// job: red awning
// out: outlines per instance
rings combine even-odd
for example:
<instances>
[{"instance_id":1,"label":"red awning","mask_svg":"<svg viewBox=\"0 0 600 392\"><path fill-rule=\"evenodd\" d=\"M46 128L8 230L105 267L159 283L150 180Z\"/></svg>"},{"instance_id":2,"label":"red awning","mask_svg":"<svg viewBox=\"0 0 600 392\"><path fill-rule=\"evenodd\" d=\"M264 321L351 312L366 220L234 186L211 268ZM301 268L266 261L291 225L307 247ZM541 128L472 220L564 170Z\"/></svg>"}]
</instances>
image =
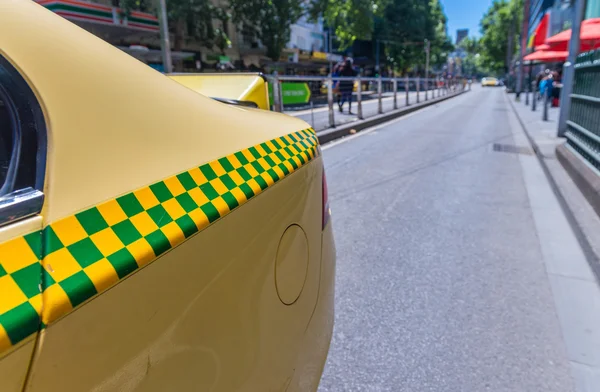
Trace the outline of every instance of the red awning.
<instances>
[{"instance_id":1,"label":"red awning","mask_svg":"<svg viewBox=\"0 0 600 392\"><path fill-rule=\"evenodd\" d=\"M547 44L541 44L543 45L536 46L536 50L539 51L548 51L553 50L551 46ZM563 50L561 49L555 49L558 50Z\"/></svg>"},{"instance_id":2,"label":"red awning","mask_svg":"<svg viewBox=\"0 0 600 392\"><path fill-rule=\"evenodd\" d=\"M568 51L568 47L569 41L564 41L566 42L561 42L549 45L549 44L540 45L540 46L535 48L538 50L563 51ZM600 40L596 41L581 41L579 52L583 52L599 48L600 46Z\"/></svg>"},{"instance_id":3,"label":"red awning","mask_svg":"<svg viewBox=\"0 0 600 392\"><path fill-rule=\"evenodd\" d=\"M549 51L539 50L535 52L528 55L523 58L524 61L552 62L562 62L566 60L568 56L568 51Z\"/></svg>"},{"instance_id":4,"label":"red awning","mask_svg":"<svg viewBox=\"0 0 600 392\"><path fill-rule=\"evenodd\" d=\"M600 18L592 18L582 22L580 33L581 45L581 50L589 50L600 45ZM568 44L571 38L572 29L570 29L552 36L545 41L553 48L557 47L560 45L564 46Z\"/></svg>"},{"instance_id":5,"label":"red awning","mask_svg":"<svg viewBox=\"0 0 600 392\"><path fill-rule=\"evenodd\" d=\"M545 43L547 36L549 20L550 14L546 13L541 20L536 28L532 44L533 47L536 47Z\"/></svg>"}]
</instances>

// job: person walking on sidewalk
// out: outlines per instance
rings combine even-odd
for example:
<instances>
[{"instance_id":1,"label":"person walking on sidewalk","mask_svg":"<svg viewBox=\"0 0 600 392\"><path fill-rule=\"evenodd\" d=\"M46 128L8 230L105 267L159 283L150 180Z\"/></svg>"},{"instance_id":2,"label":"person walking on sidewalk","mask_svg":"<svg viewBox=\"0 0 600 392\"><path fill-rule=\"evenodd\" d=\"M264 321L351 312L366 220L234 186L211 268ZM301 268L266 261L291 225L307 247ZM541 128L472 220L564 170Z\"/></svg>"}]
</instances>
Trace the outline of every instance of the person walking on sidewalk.
<instances>
[{"instance_id":1,"label":"person walking on sidewalk","mask_svg":"<svg viewBox=\"0 0 600 392\"><path fill-rule=\"evenodd\" d=\"M341 100L339 103L339 111L343 113L343 104L348 100L349 108L349 114L352 114L351 108L352 100L352 96L354 81L352 80L341 80L339 86L341 96ZM345 77L355 77L357 74L353 67L352 60L348 58L342 68L340 72L340 76Z\"/></svg>"}]
</instances>

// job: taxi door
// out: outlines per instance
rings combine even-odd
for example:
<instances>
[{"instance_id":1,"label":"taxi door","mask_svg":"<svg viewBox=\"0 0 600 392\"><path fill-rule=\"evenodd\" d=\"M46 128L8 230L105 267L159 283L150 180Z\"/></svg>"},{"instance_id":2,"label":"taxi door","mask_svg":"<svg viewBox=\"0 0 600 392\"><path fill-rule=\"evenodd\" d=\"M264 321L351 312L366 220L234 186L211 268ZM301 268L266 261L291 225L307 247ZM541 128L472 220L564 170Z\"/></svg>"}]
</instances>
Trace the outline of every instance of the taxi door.
<instances>
[{"instance_id":1,"label":"taxi door","mask_svg":"<svg viewBox=\"0 0 600 392\"><path fill-rule=\"evenodd\" d=\"M31 89L14 67L0 55L0 383L4 392L21 391L28 370L40 326L40 317L42 304L41 291L41 237L42 219L40 214L43 203L43 183L45 160L45 132L42 112Z\"/></svg>"}]
</instances>

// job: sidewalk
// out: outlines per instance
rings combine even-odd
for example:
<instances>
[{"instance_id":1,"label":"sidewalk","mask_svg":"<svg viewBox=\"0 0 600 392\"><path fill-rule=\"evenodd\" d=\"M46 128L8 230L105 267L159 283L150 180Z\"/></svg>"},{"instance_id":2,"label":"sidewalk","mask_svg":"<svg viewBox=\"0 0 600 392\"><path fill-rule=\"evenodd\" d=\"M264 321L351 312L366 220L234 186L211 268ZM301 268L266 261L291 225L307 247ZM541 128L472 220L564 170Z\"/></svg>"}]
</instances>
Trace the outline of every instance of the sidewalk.
<instances>
[{"instance_id":1,"label":"sidewalk","mask_svg":"<svg viewBox=\"0 0 600 392\"><path fill-rule=\"evenodd\" d=\"M600 225L600 218L557 158L556 148L565 143L565 139L556 137L558 125L559 108L549 108L548 115L548 121L542 121L543 103L539 101L535 112L531 111L531 95L529 107L525 105L523 95L520 102L515 102L515 94L508 94L507 97L529 138L560 203L596 276L596 280L600 282Z\"/></svg>"},{"instance_id":2,"label":"sidewalk","mask_svg":"<svg viewBox=\"0 0 600 392\"><path fill-rule=\"evenodd\" d=\"M526 106L523 101L516 103L514 94L507 94L507 98L530 142L541 167L556 198L539 198L535 191L528 189L533 214L538 220L537 233L546 262L546 268L549 278L568 358L571 364L571 373L575 383L575 390L579 392L595 392L599 390L600 382L600 292L598 285L600 278L600 264L598 258L600 247L600 219L557 158L556 147L564 144L565 140L556 136L559 108L549 109L548 121L541 121L542 113L538 104L537 112L531 112L531 106ZM530 176L525 183L535 183L535 177ZM558 227L568 227L572 229L559 231ZM541 173L536 177L544 177Z\"/></svg>"},{"instance_id":3,"label":"sidewalk","mask_svg":"<svg viewBox=\"0 0 600 392\"><path fill-rule=\"evenodd\" d=\"M530 95L529 107L524 104L525 98L523 94L520 102L515 102L515 98L514 94L509 94L508 97L523 125L525 127L529 137L535 142L535 147L537 147L544 157L548 157L552 159L555 157L555 150L558 145L564 143L565 139L556 137L559 113L559 108L552 108L549 104L548 113L548 121L542 121L543 109L543 101L538 101L536 111L531 110L532 104Z\"/></svg>"}]
</instances>

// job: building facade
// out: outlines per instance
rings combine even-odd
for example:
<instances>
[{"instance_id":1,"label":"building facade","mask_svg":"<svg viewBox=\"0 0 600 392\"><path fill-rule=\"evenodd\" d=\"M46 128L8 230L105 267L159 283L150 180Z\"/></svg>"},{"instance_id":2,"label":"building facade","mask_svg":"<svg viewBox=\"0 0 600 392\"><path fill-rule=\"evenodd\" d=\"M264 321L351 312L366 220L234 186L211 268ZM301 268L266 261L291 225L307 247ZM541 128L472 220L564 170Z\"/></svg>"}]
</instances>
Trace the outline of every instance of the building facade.
<instances>
[{"instance_id":1,"label":"building facade","mask_svg":"<svg viewBox=\"0 0 600 392\"><path fill-rule=\"evenodd\" d=\"M223 30L229 38L229 45L221 50L214 47L205 47L202 42L184 37L177 46L175 37L171 34L171 55L177 71L194 72L224 70L228 71L243 70L257 71L265 70L265 66L274 65L273 69L295 73L299 70L326 72L330 61L336 62L341 60L342 56L332 54L328 47L328 34L324 29L322 21L311 22L304 16L296 23L291 25L289 41L279 60L274 62L266 56L267 49L252 33L241 30L230 21L213 20L213 26ZM154 9L144 10L147 12L133 11L127 13L119 7L120 0L32 0L81 27L158 70L163 71L159 23ZM223 8L228 6L227 0L214 0L215 5Z\"/></svg>"},{"instance_id":2,"label":"building facade","mask_svg":"<svg viewBox=\"0 0 600 392\"><path fill-rule=\"evenodd\" d=\"M324 30L322 21L318 21L315 23L310 23L305 15L300 20L291 26L290 40L288 44L288 48L297 48L306 51L310 51L325 52L327 43L327 34Z\"/></svg>"},{"instance_id":3,"label":"building facade","mask_svg":"<svg viewBox=\"0 0 600 392\"><path fill-rule=\"evenodd\" d=\"M458 29L456 32L456 45L459 45L462 40L468 37L469 33L469 29Z\"/></svg>"},{"instance_id":4,"label":"building facade","mask_svg":"<svg viewBox=\"0 0 600 392\"><path fill-rule=\"evenodd\" d=\"M529 30L528 32L531 36L535 31L538 25L546 13L547 10L551 8L554 4L555 0L530 0L529 21Z\"/></svg>"},{"instance_id":5,"label":"building facade","mask_svg":"<svg viewBox=\"0 0 600 392\"><path fill-rule=\"evenodd\" d=\"M314 22L310 21L305 14L295 23L290 26L290 37L277 65L277 70L290 74L327 74L330 61L336 63L342 59L342 56L333 54L329 47L329 32L325 29L321 18ZM308 0L304 1L304 7L308 8L309 4Z\"/></svg>"},{"instance_id":6,"label":"building facade","mask_svg":"<svg viewBox=\"0 0 600 392\"><path fill-rule=\"evenodd\" d=\"M595 18L599 18L600 16L600 0L587 0L586 9L586 19Z\"/></svg>"},{"instance_id":7,"label":"building facade","mask_svg":"<svg viewBox=\"0 0 600 392\"><path fill-rule=\"evenodd\" d=\"M573 15L573 2L570 0L530 0L528 37L532 38L537 33L543 32L543 39L550 37L560 32L571 28ZM586 5L584 19L600 18L600 0L586 0ZM547 24L543 28L539 28L541 24Z\"/></svg>"},{"instance_id":8,"label":"building facade","mask_svg":"<svg viewBox=\"0 0 600 392\"><path fill-rule=\"evenodd\" d=\"M125 11L118 6L119 1L113 0L97 0L93 1L77 0L33 0L40 5L72 22L149 65L154 68L162 71L162 59L159 23L153 9L148 12L132 11L127 15ZM239 60L240 56L237 46L237 35L233 35L230 39L232 43L229 48L225 48L224 53L216 53L196 42L186 42L180 50L172 51L172 58L175 63L183 64L187 71L202 69L222 61L229 63ZM235 31L230 24L225 28L231 31ZM175 42L172 37L171 43Z\"/></svg>"}]
</instances>

